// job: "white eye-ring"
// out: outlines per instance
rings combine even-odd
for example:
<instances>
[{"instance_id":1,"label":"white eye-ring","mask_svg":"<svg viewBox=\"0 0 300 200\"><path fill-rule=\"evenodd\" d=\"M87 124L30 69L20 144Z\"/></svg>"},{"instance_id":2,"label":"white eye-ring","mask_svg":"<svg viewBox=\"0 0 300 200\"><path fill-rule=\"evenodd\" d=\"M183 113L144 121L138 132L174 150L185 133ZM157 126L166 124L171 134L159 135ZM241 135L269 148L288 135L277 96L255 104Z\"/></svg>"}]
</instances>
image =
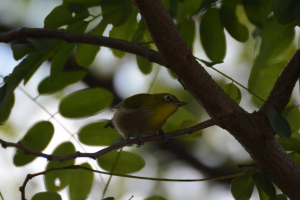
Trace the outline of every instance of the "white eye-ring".
<instances>
[{"instance_id":1,"label":"white eye-ring","mask_svg":"<svg viewBox=\"0 0 300 200\"><path fill-rule=\"evenodd\" d=\"M172 96L168 95L166 95L165 97L164 95L164 100L167 101L172 101Z\"/></svg>"}]
</instances>

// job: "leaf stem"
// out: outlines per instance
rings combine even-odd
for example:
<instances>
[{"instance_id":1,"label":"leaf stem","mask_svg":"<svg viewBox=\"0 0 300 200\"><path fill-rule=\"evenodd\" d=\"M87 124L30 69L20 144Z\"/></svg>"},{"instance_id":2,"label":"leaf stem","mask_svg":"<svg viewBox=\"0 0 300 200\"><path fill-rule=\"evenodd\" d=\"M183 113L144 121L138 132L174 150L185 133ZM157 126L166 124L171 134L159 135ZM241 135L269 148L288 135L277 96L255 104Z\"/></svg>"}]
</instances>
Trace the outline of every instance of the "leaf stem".
<instances>
[{"instance_id":1,"label":"leaf stem","mask_svg":"<svg viewBox=\"0 0 300 200\"><path fill-rule=\"evenodd\" d=\"M119 159L123 149L123 146L118 153L116 157L115 161L112 167L111 172L113 173L117 165L117 163ZM106 185L105 186L104 190L103 191L102 198L100 199L104 199L106 191L107 191L109 185L113 175L110 175L109 179Z\"/></svg>"},{"instance_id":2,"label":"leaf stem","mask_svg":"<svg viewBox=\"0 0 300 200\"><path fill-rule=\"evenodd\" d=\"M236 81L232 78L223 73L212 66L208 66L220 74L229 79L246 90L250 93L256 97L260 100L264 102L265 103L266 101L261 98L253 92L238 82ZM201 59L200 59L196 57L195 58L201 62Z\"/></svg>"},{"instance_id":3,"label":"leaf stem","mask_svg":"<svg viewBox=\"0 0 300 200\"><path fill-rule=\"evenodd\" d=\"M104 175L116 176L121 177L137 179L146 180L156 181L171 182L194 182L211 181L222 180L232 178L243 175L247 173L249 173L249 171L253 171L253 169L251 169L241 172L234 174L214 178L196 179L175 179L159 178L155 178L147 177L137 176L122 174L108 172L95 170L93 169L78 165L70 165L72 166L68 166L60 168L52 168L48 170L34 174L31 174L31 178L36 177L34 176L44 175L50 172L51 171L63 170L68 169L82 169L90 171L97 173L100 173Z\"/></svg>"},{"instance_id":4,"label":"leaf stem","mask_svg":"<svg viewBox=\"0 0 300 200\"><path fill-rule=\"evenodd\" d=\"M4 196L3 198L2 194L0 190L0 196L2 200L4 200Z\"/></svg>"},{"instance_id":5,"label":"leaf stem","mask_svg":"<svg viewBox=\"0 0 300 200\"><path fill-rule=\"evenodd\" d=\"M150 86L148 90L148 92L149 94L151 90L157 77L159 72L161 68L161 66L159 65L154 76L152 81L151 82Z\"/></svg>"}]
</instances>

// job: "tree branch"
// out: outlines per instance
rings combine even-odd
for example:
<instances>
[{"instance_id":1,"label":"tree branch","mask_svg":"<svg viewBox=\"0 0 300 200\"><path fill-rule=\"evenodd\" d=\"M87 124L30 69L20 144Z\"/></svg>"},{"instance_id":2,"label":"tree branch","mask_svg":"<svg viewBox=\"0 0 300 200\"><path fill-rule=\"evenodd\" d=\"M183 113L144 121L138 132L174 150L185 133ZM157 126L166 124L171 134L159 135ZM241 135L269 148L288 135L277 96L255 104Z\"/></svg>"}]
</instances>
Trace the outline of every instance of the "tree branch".
<instances>
[{"instance_id":1,"label":"tree branch","mask_svg":"<svg viewBox=\"0 0 300 200\"><path fill-rule=\"evenodd\" d=\"M92 153L82 153L78 151L76 153L68 155L60 156L45 154L41 152L37 151L31 149L26 147L19 142L17 143L8 142L1 139L0 140L0 144L1 142L3 148L12 147L14 147L21 150L26 154L34 155L34 156L47 158L46 159L49 161L58 161L63 162L69 160L75 159L81 157L87 157L95 159L101 156L114 150L120 149L121 148L127 145L137 144L140 142L137 138L133 139L125 140L119 143L110 146L100 150L98 152ZM215 118L203 122L191 127L184 129L167 133L166 134L166 138L171 138L187 134L191 134L195 132L206 128L211 126L220 124L222 120L222 118ZM164 136L157 135L153 135L148 137L143 138L145 143L148 142L158 142L162 141L163 137Z\"/></svg>"},{"instance_id":2,"label":"tree branch","mask_svg":"<svg viewBox=\"0 0 300 200\"><path fill-rule=\"evenodd\" d=\"M232 112L239 112L242 110L223 90L212 78L197 61L190 50L182 36L180 34L170 15L160 0L151 1L133 0L140 13L153 39L158 50L164 61L166 67L172 70L177 76L184 88L190 92L201 105L205 108L207 112L212 118L227 115Z\"/></svg>"},{"instance_id":3,"label":"tree branch","mask_svg":"<svg viewBox=\"0 0 300 200\"><path fill-rule=\"evenodd\" d=\"M0 34L0 42L7 43L22 39L35 38L49 38L54 39L63 40L69 43L77 43L88 44L107 47L134 54L135 54L151 62L154 62L160 65L165 65L159 53L151 49L132 43L122 40L101 36L86 34L68 32L64 30L51 29L37 28L29 28L25 27L20 29Z\"/></svg>"},{"instance_id":4,"label":"tree branch","mask_svg":"<svg viewBox=\"0 0 300 200\"><path fill-rule=\"evenodd\" d=\"M199 182L203 181L222 180L232 178L242 175L247 173L249 171L245 171L230 175L215 178L197 179L175 179L157 178L145 177L123 174L113 173L95 170L90 168L79 165L72 165L68 166L59 168L51 168L48 170L33 174L27 174L22 186L19 189L21 193L22 200L26 200L25 197L25 188L29 180L37 176L41 175L45 175L50 172L53 171L63 170L72 169L72 170L77 169L81 169L89 171L106 175L110 175L114 176L130 178L136 179L149 180L155 181L172 182Z\"/></svg>"},{"instance_id":5,"label":"tree branch","mask_svg":"<svg viewBox=\"0 0 300 200\"><path fill-rule=\"evenodd\" d=\"M222 122L220 127L226 130L237 139L242 146L246 149L257 165L262 171L267 174L270 178L278 187L285 194L291 199L300 199L300 195L299 191L300 185L300 169L286 153L282 147L275 139L273 133L274 131L270 125L268 118L264 115L260 113L249 114L236 104L216 83L204 69L194 58L191 52L176 27L170 15L160 0L133 0L140 13L164 61L166 66L174 72L185 89L189 91L201 105L205 108L209 115L213 118L220 116L227 116ZM286 84L281 82L280 84Z\"/></svg>"}]
</instances>

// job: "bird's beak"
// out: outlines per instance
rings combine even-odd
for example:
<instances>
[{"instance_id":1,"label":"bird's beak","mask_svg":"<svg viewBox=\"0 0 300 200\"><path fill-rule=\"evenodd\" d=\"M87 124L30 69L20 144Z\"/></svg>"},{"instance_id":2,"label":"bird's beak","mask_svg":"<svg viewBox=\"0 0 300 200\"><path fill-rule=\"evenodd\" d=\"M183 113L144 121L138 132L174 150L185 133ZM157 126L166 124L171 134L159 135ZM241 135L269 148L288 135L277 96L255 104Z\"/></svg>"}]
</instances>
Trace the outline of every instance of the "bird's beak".
<instances>
[{"instance_id":1,"label":"bird's beak","mask_svg":"<svg viewBox=\"0 0 300 200\"><path fill-rule=\"evenodd\" d=\"M180 107L188 104L189 103L183 102L173 102L174 104L179 106Z\"/></svg>"}]
</instances>

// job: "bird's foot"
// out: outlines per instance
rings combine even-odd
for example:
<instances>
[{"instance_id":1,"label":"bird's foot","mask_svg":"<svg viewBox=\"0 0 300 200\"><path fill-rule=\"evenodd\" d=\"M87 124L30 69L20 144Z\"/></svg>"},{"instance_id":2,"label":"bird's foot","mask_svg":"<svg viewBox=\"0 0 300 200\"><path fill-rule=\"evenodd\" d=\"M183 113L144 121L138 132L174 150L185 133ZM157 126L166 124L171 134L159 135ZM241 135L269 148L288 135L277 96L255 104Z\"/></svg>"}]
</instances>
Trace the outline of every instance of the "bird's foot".
<instances>
[{"instance_id":1,"label":"bird's foot","mask_svg":"<svg viewBox=\"0 0 300 200\"><path fill-rule=\"evenodd\" d=\"M164 131L161 129L160 129L158 134L164 138L158 143L164 143L168 141L168 138Z\"/></svg>"},{"instance_id":2,"label":"bird's foot","mask_svg":"<svg viewBox=\"0 0 300 200\"><path fill-rule=\"evenodd\" d=\"M133 134L135 135L131 135L130 138L136 138L140 141L138 142L136 147L138 148L144 144L144 140L142 136L139 134Z\"/></svg>"}]
</instances>

